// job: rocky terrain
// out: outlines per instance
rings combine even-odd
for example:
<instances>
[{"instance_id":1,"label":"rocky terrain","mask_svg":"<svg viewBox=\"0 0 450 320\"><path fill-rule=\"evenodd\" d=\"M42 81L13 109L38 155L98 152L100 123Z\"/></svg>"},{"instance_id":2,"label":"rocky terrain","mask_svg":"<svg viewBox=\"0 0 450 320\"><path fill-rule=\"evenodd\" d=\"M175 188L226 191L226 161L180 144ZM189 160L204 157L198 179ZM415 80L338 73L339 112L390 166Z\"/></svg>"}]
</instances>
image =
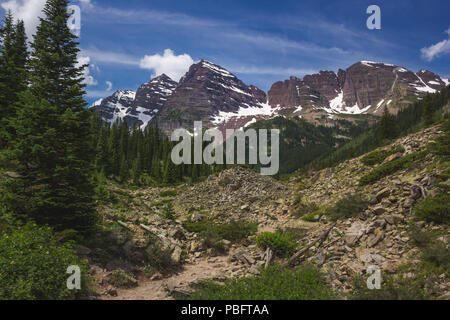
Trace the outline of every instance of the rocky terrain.
<instances>
[{"instance_id":1,"label":"rocky terrain","mask_svg":"<svg viewBox=\"0 0 450 320\"><path fill-rule=\"evenodd\" d=\"M254 86L245 84L234 75L224 68L206 60L202 60L191 67L178 83L163 75L157 77L140 87L136 93L132 91L118 91L111 96L94 104L94 108L103 115L104 120L111 123L121 118L130 125L137 124L143 128L150 124L157 125L169 135L176 128L193 128L193 121L203 121L205 127L217 127L222 130L242 128L261 120L282 116L300 116L308 121L315 122L320 118L338 119L347 114L355 115L364 114L380 115L386 106L393 114L427 93L433 93L448 85L449 81L429 71L423 70L415 73L400 66L390 64L366 61L358 62L345 70L339 69L337 74L333 71L321 71L317 74L307 75L302 79L294 77L273 84L267 94Z\"/></svg>"},{"instance_id":2,"label":"rocky terrain","mask_svg":"<svg viewBox=\"0 0 450 320\"><path fill-rule=\"evenodd\" d=\"M448 228L444 225L413 221L412 209L414 205L441 192L436 179L448 168L436 155L428 154L424 159L414 162L408 167L366 186L359 186L358 181L374 168L361 162L362 157L347 161L336 167L293 177L288 181L280 182L240 167L231 168L196 185L181 185L174 189L154 188L132 191L109 187L113 193L124 199L122 206L106 204L103 209L104 222L114 230L109 236L108 248L77 248L89 258L99 299L169 299L187 296L193 292L193 285L207 279L218 281L258 274L271 261L293 265L312 263L320 267L332 287L342 294L352 291L352 278L358 274L364 274L369 266L379 266L384 276L394 274L406 278L414 277L420 261L420 251L411 237L410 227L440 234L438 240L448 248ZM297 239L297 254L290 258L273 257L272 252L256 246L255 235L234 243L224 239L220 243L225 250L219 253L207 245L199 233L187 230L187 222L211 221L218 224L253 222L258 226L257 233L295 230L303 235ZM386 164L424 150L428 144L443 133L439 127L433 127L400 139L380 150L402 149L385 159ZM332 208L340 200L352 194L363 194L369 203L367 209L357 216L331 221L330 216L321 213L323 208ZM166 274L153 270L149 271L140 263L147 257L152 260L155 243L169 250L171 263L178 267ZM445 272L428 279L429 286L434 288L436 297L448 299L450 291L450 282ZM297 215L300 203L315 204L318 210L306 219ZM117 280L119 272L121 281Z\"/></svg>"}]
</instances>

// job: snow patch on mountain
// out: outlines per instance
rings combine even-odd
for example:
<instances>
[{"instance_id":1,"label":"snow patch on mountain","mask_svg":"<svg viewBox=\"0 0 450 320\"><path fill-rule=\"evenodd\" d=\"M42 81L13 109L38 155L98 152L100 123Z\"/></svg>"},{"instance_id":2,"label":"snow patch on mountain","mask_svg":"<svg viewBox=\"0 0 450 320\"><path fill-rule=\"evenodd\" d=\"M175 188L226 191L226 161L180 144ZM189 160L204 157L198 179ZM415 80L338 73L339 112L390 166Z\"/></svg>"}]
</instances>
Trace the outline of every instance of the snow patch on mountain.
<instances>
[{"instance_id":1,"label":"snow patch on mountain","mask_svg":"<svg viewBox=\"0 0 450 320\"><path fill-rule=\"evenodd\" d=\"M261 103L256 106L251 106L247 105L246 107L241 107L235 112L229 112L219 111L219 113L213 117L212 123L215 125L218 125L228 121L233 118L240 117L261 116L270 117L274 116L277 112L279 108L273 108L267 103Z\"/></svg>"},{"instance_id":2,"label":"snow patch on mountain","mask_svg":"<svg viewBox=\"0 0 450 320\"><path fill-rule=\"evenodd\" d=\"M330 108L332 111L340 113L344 111L344 99L343 101L344 96L344 92L341 90L336 98L330 101Z\"/></svg>"},{"instance_id":3,"label":"snow patch on mountain","mask_svg":"<svg viewBox=\"0 0 450 320\"><path fill-rule=\"evenodd\" d=\"M204 60L202 60L202 66L207 68L221 75L221 76L230 77L234 78L234 75L233 75L228 71L208 61Z\"/></svg>"},{"instance_id":4,"label":"snow patch on mountain","mask_svg":"<svg viewBox=\"0 0 450 320\"><path fill-rule=\"evenodd\" d=\"M373 67L373 65L381 65L390 66L392 67L396 65L391 64L378 62L368 61L361 61L362 64L370 67Z\"/></svg>"}]
</instances>

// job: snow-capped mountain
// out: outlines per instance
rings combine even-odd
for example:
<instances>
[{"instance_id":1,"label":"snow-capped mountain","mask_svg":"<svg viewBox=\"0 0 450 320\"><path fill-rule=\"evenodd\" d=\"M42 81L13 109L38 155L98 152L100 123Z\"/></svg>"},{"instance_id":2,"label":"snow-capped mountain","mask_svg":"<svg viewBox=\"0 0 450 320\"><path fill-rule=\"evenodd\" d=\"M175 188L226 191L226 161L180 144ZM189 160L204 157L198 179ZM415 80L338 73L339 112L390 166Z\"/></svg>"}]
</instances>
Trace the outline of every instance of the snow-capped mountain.
<instances>
[{"instance_id":1,"label":"snow-capped mountain","mask_svg":"<svg viewBox=\"0 0 450 320\"><path fill-rule=\"evenodd\" d=\"M108 97L104 99L101 99L94 103L91 107L101 114L104 121L107 122L112 123L119 119L123 120L128 113L132 105L135 98L136 92L129 90L118 90Z\"/></svg>"},{"instance_id":2,"label":"snow-capped mountain","mask_svg":"<svg viewBox=\"0 0 450 320\"><path fill-rule=\"evenodd\" d=\"M228 123L234 115L240 118L245 118L249 110L256 113L267 112L270 108L266 103L266 94L261 90L253 86L247 86L233 74L221 67L205 60L199 61L199 63L192 65L186 75L182 77L174 93L169 97L165 106L155 119L158 123L159 128L168 132L180 127L187 128L192 128L194 121L203 121L204 125L210 127L220 126ZM239 123L239 127L245 124Z\"/></svg>"},{"instance_id":3,"label":"snow-capped mountain","mask_svg":"<svg viewBox=\"0 0 450 320\"><path fill-rule=\"evenodd\" d=\"M163 74L140 86L136 92L128 90L115 92L112 96L94 103L93 107L99 112L101 112L104 120L110 123L112 123L118 120L126 121L129 126L137 125L141 128L144 129L155 116L164 106L167 100L172 94L177 85L177 83L164 74Z\"/></svg>"},{"instance_id":4,"label":"snow-capped mountain","mask_svg":"<svg viewBox=\"0 0 450 320\"><path fill-rule=\"evenodd\" d=\"M293 77L283 82L278 82L273 85L268 94L270 104L300 115L312 109L325 111L331 114L381 114L385 105L393 112L409 104L415 99L420 98L427 93L434 93L448 85L448 81L429 71L422 70L416 73L399 66L389 64L366 61L362 61L353 65L346 70L339 70L338 75L331 71L325 71L300 79Z\"/></svg>"},{"instance_id":5,"label":"snow-capped mountain","mask_svg":"<svg viewBox=\"0 0 450 320\"><path fill-rule=\"evenodd\" d=\"M321 71L316 74L306 76L301 79L294 77L274 84L267 94L254 86L248 86L227 70L207 60L203 60L191 66L188 72L177 83L163 74L142 85L137 91L117 91L112 96L97 102L93 106L97 111L102 113L104 120L111 123L119 119L125 121L130 125L138 124L143 130L148 124L156 124L167 134L178 128L192 128L194 121L202 121L205 127L217 127L223 130L229 128L238 129L264 119L270 119L280 115L300 116L313 122L318 117L338 118L340 114L367 114L380 115L385 107L394 112L429 93L434 93L448 85L449 81L429 71L421 70L416 73L397 65L367 61L361 61L351 66L346 70L341 69L336 73L332 71Z\"/></svg>"}]
</instances>

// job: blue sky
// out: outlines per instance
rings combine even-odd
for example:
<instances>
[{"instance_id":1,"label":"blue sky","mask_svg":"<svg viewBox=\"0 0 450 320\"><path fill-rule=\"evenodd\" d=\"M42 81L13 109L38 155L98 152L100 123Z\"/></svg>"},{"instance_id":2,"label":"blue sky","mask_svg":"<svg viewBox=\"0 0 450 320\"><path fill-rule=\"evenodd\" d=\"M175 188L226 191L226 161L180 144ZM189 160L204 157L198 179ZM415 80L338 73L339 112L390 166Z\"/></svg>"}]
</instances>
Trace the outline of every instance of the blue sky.
<instances>
[{"instance_id":1,"label":"blue sky","mask_svg":"<svg viewBox=\"0 0 450 320\"><path fill-rule=\"evenodd\" d=\"M82 26L80 39L83 59L91 64L89 72L88 100L91 102L118 89L135 89L161 71L177 75L193 61L198 61L203 58L227 68L248 84L253 84L267 91L274 82L286 79L291 75L299 77L321 70L343 70L359 60L381 61L400 65L412 70L427 69L450 78L450 1L435 0L423 1L398 0L382 1L347 0L343 1L316 1L284 0L275 1L233 0L222 1L192 0L127 0L76 0L71 3L80 5ZM1 8L12 8L17 15L25 19L29 30L34 29L33 12L38 12L45 0L0 0ZM381 30L367 30L367 6L377 4L381 9Z\"/></svg>"}]
</instances>

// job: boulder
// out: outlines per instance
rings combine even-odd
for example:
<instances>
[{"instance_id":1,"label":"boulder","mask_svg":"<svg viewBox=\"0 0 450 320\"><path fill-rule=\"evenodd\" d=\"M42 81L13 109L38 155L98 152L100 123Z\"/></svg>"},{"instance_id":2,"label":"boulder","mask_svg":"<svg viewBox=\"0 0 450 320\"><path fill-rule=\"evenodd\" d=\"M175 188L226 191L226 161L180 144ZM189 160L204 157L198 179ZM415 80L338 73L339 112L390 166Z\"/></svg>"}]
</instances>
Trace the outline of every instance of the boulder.
<instances>
[{"instance_id":1,"label":"boulder","mask_svg":"<svg viewBox=\"0 0 450 320\"><path fill-rule=\"evenodd\" d=\"M351 226L348 230L347 230L345 239L346 243L350 246L354 244L366 233L368 229L367 225L359 221L355 221Z\"/></svg>"},{"instance_id":2,"label":"boulder","mask_svg":"<svg viewBox=\"0 0 450 320\"><path fill-rule=\"evenodd\" d=\"M376 206L378 207L373 208L373 210L372 210L375 215L381 215L385 213L386 211L386 209L381 206Z\"/></svg>"}]
</instances>

